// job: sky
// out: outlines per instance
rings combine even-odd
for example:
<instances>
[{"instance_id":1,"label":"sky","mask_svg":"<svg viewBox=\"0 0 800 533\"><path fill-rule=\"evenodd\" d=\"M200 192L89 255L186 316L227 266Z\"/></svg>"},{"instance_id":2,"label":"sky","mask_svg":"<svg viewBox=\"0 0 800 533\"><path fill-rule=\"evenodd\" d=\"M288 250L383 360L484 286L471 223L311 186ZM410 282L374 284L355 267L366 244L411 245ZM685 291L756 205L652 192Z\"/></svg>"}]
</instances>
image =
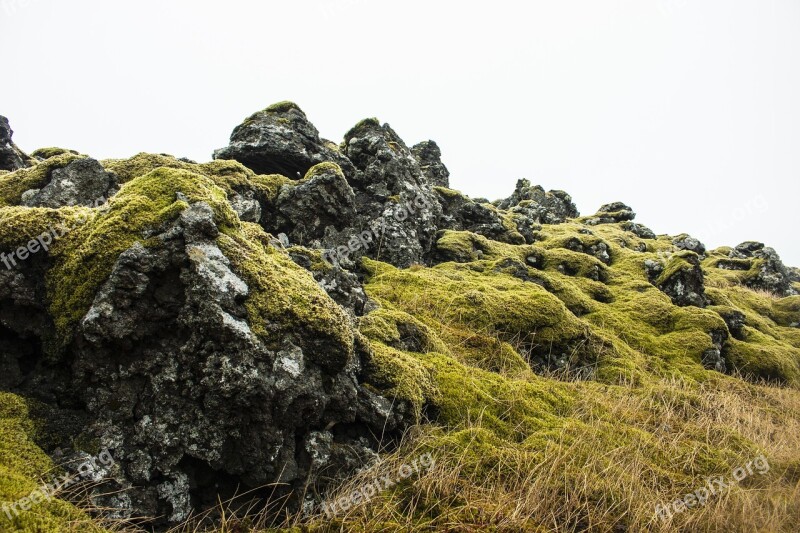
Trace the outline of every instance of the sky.
<instances>
[{"instance_id":1,"label":"sky","mask_svg":"<svg viewBox=\"0 0 800 533\"><path fill-rule=\"evenodd\" d=\"M570 193L582 214L593 214L601 204L623 200L638 213L637 221L660 233L690 233L712 248L755 239L775 248L787 264L800 266L797 220L800 186L800 0L618 0L440 1L330 0L190 1L0 0L0 113L10 119L16 143L26 152L45 145L72 148L97 158L127 157L144 150L208 161L214 149L227 145L231 130L250 114L283 99L297 102L324 137L338 142L359 119L374 116L391 125L409 146L431 138L438 143L451 173L451 187L474 197L496 199L508 196L519 178Z\"/></svg>"}]
</instances>

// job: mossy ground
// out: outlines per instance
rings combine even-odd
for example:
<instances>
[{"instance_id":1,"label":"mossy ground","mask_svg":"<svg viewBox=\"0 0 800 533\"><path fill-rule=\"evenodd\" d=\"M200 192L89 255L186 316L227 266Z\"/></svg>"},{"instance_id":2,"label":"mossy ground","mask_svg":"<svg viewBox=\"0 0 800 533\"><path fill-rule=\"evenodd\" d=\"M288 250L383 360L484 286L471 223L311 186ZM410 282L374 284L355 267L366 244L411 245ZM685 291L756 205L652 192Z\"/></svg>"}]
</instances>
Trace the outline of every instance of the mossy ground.
<instances>
[{"instance_id":1,"label":"mossy ground","mask_svg":"<svg viewBox=\"0 0 800 533\"><path fill-rule=\"evenodd\" d=\"M592 227L593 235L579 234L580 224L544 226L536 245L511 246L463 232L445 232L438 244L463 262L402 270L366 259L367 292L382 308L361 320L361 330L375 346L391 350L386 392L419 401L432 424L410 437L402 450L387 460L387 472L425 449L438 458L435 472L348 511L337 523L351 530L440 529L456 523L465 530L659 530L747 530L792 531L799 519L800 411L798 329L787 326L800 320L800 297L778 298L742 287L735 278L721 284L712 271L708 295L714 304L707 309L676 306L646 279L644 261L672 249L671 239L643 240L613 224ZM533 374L525 362L526 334L547 342L579 337L593 339L579 349L594 353L596 364L590 380ZM767 475L754 474L705 506L675 515L665 523L656 516L655 504L671 502L705 485L709 477L729 474L764 453L771 467ZM720 312L733 309L746 315L745 339L730 338L725 356L743 377L766 378L784 384L753 383L702 368L701 355L712 346L712 332L728 331ZM596 258L561 248L568 236L588 245L607 242L612 265L602 265ZM401 351L402 332L416 336L415 351ZM406 376L416 376L411 391L396 387ZM362 477L340 490L343 495L367 481ZM598 269L603 271L602 282L585 277ZM669 259L682 268L683 251ZM525 265L528 256L535 255L537 268Z\"/></svg>"},{"instance_id":2,"label":"mossy ground","mask_svg":"<svg viewBox=\"0 0 800 533\"><path fill-rule=\"evenodd\" d=\"M67 531L104 532L102 527L91 521L87 515L73 505L58 499L36 498L36 502L25 511L20 506L6 513L2 506L14 507L17 502L34 494L40 494L39 489L48 481L47 475L56 473L56 466L34 443L36 430L25 401L16 395L0 392L0 531L21 531L43 533L59 533Z\"/></svg>"},{"instance_id":3,"label":"mossy ground","mask_svg":"<svg viewBox=\"0 0 800 533\"><path fill-rule=\"evenodd\" d=\"M688 252L674 253L671 237L643 240L614 223L587 227L579 221L541 227L535 244L501 243L466 232L446 231L440 237L436 247L454 262L403 269L364 259L365 289L380 308L359 319L357 327L374 353L365 371L372 388L409 402L422 425L411 431L398 451L387 456L381 468L392 469L427 451L435 457L437 466L335 517L297 518L297 527L310 530L601 531L746 530L791 531L800 521L800 331L800 297L780 298L744 287L746 272L715 268L726 249L711 251L703 263L709 307L678 307L646 278L645 260L664 261L666 270L683 268ZM217 242L252 291L246 304L254 333L269 343L273 332L292 332L305 339L322 339L341 350L314 355L337 365L350 355L354 339L344 314L285 252L274 248L260 226L239 221L225 197L249 189L269 201L289 179L279 176L257 176L237 163L222 160L200 166L167 156L141 154L130 159L102 162L124 183L119 193L102 208L31 209L12 206L50 170L80 155L59 152L31 169L0 175L0 246L12 248L58 223L76 224L74 229L51 249L48 292L60 344L66 341L121 252L135 243L158 247L155 237L192 202L203 201L212 206L221 234ZM21 398L1 394L0 497L9 500L31 490L52 466L31 440L32 426ZM705 506L682 513L663 523L656 518L655 505L672 501L704 485L708 477L728 474L763 453L772 467L767 474L751 476ZM57 502L32 514L46 532L83 516L67 503ZM701 360L719 331L729 335L724 352L735 376L705 370ZM530 358L567 353L564 372L534 374ZM721 317L735 311L745 316L745 326L735 337ZM573 250L583 248L606 244L608 260ZM353 478L342 494L366 481L374 472Z\"/></svg>"}]
</instances>

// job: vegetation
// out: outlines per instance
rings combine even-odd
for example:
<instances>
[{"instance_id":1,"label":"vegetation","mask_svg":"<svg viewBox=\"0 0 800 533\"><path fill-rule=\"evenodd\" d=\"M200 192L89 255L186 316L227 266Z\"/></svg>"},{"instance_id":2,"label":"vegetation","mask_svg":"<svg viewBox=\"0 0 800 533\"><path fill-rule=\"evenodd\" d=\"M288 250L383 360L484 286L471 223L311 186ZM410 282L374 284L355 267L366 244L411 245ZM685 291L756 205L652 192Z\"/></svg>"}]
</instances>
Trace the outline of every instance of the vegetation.
<instances>
[{"instance_id":1,"label":"vegetation","mask_svg":"<svg viewBox=\"0 0 800 533\"><path fill-rule=\"evenodd\" d=\"M366 258L362 262L366 291L378 309L358 319L358 330L372 352L365 371L370 387L411 406L419 423L375 469L365 470L327 498L332 501L428 452L437 461L432 468L340 513L290 517L281 526L294 531L490 530L499 531L794 531L800 520L800 328L800 296L781 297L745 287L745 281L759 270L758 260L735 270L716 268L729 249L710 250L702 263L709 307L678 307L647 278L645 261L661 261L672 246L670 237L644 241L617 223L587 227L579 221L543 226L535 244L497 242L468 232L445 231L435 247L450 262L402 269ZM250 289L246 306L253 332L269 344L274 333L292 332L307 339L323 338L339 349L313 355L337 366L352 356L352 331L340 326L350 319L285 251L269 245L269 237L259 225L241 222L226 200L249 187L267 204L289 180L282 176L260 176L231 160L196 164L161 155L140 154L129 159L102 162L124 185L106 206L95 208L34 209L15 207L24 191L41 185L50 171L83 156L50 148L39 153L44 160L32 168L0 175L0 245L12 248L61 223L75 228L51 247L47 290L57 333L50 348L55 355L88 309L119 254L133 245L160 246L155 235L174 222L191 202L208 203L221 232L216 242ZM34 442L36 424L23 398L0 392L0 501L12 503L34 491L55 467ZM54 498L11 518L0 512L0 529L34 531L98 531L102 528L71 503ZM726 476L763 454L770 471L752 474L702 506L661 519L655 510L705 485L709 477ZM241 516L221 503L224 531L261 530L275 523ZM705 369L701 360L722 333L731 376ZM660 280L687 266L692 251L671 254ZM731 331L725 319L735 312L744 317L741 331ZM330 163L314 166L306 177L340 168ZM317 251L306 250L317 270L327 268ZM283 113L295 105L281 102L266 111ZM354 129L379 124L371 118ZM602 244L608 258L593 252ZM177 529L191 532L194 523Z\"/></svg>"}]
</instances>

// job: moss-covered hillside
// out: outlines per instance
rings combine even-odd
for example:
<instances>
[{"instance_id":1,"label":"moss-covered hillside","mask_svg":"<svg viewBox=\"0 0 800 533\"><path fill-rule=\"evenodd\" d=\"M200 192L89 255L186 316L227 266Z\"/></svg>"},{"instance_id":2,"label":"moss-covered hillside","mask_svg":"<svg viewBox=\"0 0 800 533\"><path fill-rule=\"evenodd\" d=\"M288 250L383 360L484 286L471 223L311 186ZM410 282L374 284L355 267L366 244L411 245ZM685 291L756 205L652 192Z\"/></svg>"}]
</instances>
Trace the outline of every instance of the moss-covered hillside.
<instances>
[{"instance_id":1,"label":"moss-covered hillside","mask_svg":"<svg viewBox=\"0 0 800 533\"><path fill-rule=\"evenodd\" d=\"M407 147L391 128L372 119L359 123L339 145L322 139L297 105L281 102L248 118L209 164L152 154L102 161L55 147L37 150L0 174L0 252L14 260L0 270L0 503L19 511L0 512L1 531L259 531L271 528L300 531L795 531L800 521L800 272L782 264L777 252L757 242L710 250L689 235L657 235L637 222L631 209L618 201L582 218L564 191L544 191L522 179L511 197L493 203L468 198L449 188L449 176L434 142ZM78 487L22 509L18 504L57 474L75 474L67 461L103 449L115 456L114 468L79 480ZM425 455L436 461L366 498L360 489ZM722 475L728 485L701 504L673 505ZM39 238L55 227L65 230L44 249Z\"/></svg>"}]
</instances>

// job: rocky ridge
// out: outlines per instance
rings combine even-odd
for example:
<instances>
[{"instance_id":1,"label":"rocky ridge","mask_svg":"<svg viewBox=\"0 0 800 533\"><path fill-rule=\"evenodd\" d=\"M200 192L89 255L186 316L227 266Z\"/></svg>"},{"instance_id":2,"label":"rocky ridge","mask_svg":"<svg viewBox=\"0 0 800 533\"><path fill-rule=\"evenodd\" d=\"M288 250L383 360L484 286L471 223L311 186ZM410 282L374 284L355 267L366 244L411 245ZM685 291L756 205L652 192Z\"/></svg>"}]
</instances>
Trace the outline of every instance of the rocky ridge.
<instances>
[{"instance_id":1,"label":"rocky ridge","mask_svg":"<svg viewBox=\"0 0 800 533\"><path fill-rule=\"evenodd\" d=\"M255 114L234 129L228 146L216 151L212 163L199 164L165 155L140 154L129 159L98 161L70 150L44 149L27 156L13 144L7 119L0 117L0 253L0 387L39 404L52 441L40 445L50 455L76 452L80 441L111 452L118 461L102 502L123 517L157 516L156 529L177 523L246 487L262 497L279 497L292 510L315 507L327 488L371 461L411 426L424 420L447 421L446 393L434 377L437 363L415 361L413 354L451 354L458 345L467 361L489 372L522 367L540 374L563 373L579 380L610 380L661 365L658 354L673 350L664 337L681 331L687 335L679 356L685 372L734 372L790 384L800 383L800 347L792 330L800 327L800 277L761 242L711 250L690 236L659 236L635 220L633 209L619 202L604 205L593 216L581 217L567 192L545 190L521 179L510 197L492 203L467 197L449 188L449 173L433 140L409 148L390 126L370 118L359 123L338 144L322 139L299 106L284 101ZM629 318L658 332L653 346L616 336ZM408 308L410 287L442 303L438 311ZM623 362L625 350L635 350L647 364ZM281 482L278 494L258 488Z\"/></svg>"}]
</instances>

